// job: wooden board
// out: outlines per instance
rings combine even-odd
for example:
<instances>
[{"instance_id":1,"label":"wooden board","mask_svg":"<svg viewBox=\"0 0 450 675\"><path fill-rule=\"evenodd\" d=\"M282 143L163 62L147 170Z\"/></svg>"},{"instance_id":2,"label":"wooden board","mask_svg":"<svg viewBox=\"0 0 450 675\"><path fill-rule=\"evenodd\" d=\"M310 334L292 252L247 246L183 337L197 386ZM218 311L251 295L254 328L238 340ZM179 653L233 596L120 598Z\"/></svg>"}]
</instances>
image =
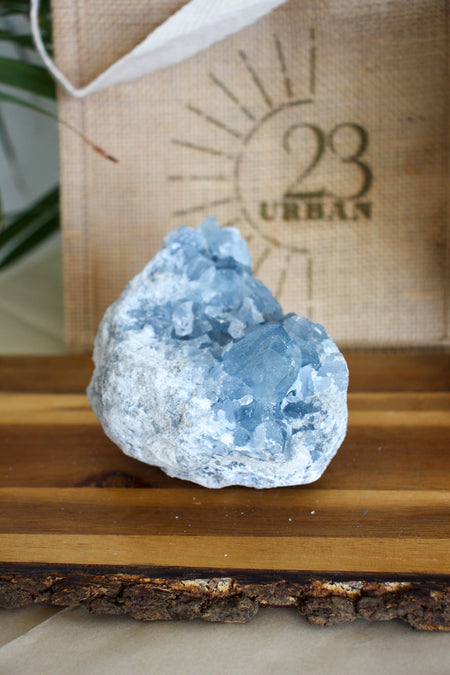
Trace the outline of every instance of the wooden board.
<instances>
[{"instance_id":1,"label":"wooden board","mask_svg":"<svg viewBox=\"0 0 450 675\"><path fill-rule=\"evenodd\" d=\"M93 611L130 614L139 618L203 618L209 620L248 620L261 605L296 606L312 622L325 624L364 618L371 619L402 618L418 629L448 629L450 562L449 534L450 404L450 354L413 354L347 353L350 372L349 427L346 440L322 478L312 485L268 490L237 488L211 490L166 476L159 470L127 457L106 438L83 393L93 367L88 357L1 357L0 362L0 605L13 607L39 601L67 605L83 603Z\"/></svg>"}]
</instances>

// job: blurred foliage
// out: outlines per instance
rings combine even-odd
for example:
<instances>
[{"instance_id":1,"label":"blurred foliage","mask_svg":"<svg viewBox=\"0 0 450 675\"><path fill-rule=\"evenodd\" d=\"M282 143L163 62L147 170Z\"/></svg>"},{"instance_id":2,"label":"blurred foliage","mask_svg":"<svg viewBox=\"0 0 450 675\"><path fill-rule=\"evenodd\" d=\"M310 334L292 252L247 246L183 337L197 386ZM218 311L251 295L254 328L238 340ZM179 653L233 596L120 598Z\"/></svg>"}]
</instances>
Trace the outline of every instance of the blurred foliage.
<instances>
[{"instance_id":1,"label":"blurred foliage","mask_svg":"<svg viewBox=\"0 0 450 675\"><path fill-rule=\"evenodd\" d=\"M36 51L29 26L29 18L30 4L28 0L0 0L0 43L8 43L14 47L14 57L0 56L0 103L10 105L19 105L57 119L55 115L39 105L39 97L54 100L56 95L54 81L46 69L35 62ZM19 213L12 216L3 213L0 200L0 270L31 250L59 228L59 187L57 186ZM41 0L39 23L43 41L48 52L53 53L50 0ZM12 167L16 164L17 160L13 144L9 136L7 128L0 113L0 143L7 159ZM27 32L18 32L17 25L28 26Z\"/></svg>"}]
</instances>

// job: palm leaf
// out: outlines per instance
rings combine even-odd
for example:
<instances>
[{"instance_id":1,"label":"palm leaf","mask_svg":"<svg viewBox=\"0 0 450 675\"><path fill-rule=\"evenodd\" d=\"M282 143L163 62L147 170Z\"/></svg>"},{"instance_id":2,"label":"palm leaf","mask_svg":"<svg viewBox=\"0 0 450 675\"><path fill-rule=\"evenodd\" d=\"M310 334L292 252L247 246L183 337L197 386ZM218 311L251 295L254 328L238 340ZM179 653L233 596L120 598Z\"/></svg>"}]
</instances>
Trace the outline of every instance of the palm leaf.
<instances>
[{"instance_id":1,"label":"palm leaf","mask_svg":"<svg viewBox=\"0 0 450 675\"><path fill-rule=\"evenodd\" d=\"M30 109L52 118L58 121L57 116L53 113L49 111L44 108L22 98L7 93L0 90L0 102L2 101L8 103L19 105Z\"/></svg>"},{"instance_id":2,"label":"palm leaf","mask_svg":"<svg viewBox=\"0 0 450 675\"><path fill-rule=\"evenodd\" d=\"M3 0L0 3L0 17L5 16L9 16L17 14L22 14L28 17L30 12L30 0ZM50 5L50 0L41 0L40 7L40 15L47 17L49 17L51 12Z\"/></svg>"},{"instance_id":3,"label":"palm leaf","mask_svg":"<svg viewBox=\"0 0 450 675\"><path fill-rule=\"evenodd\" d=\"M47 236L58 229L59 225L59 186L51 190L12 220L5 226L0 234L0 269L5 267L28 251Z\"/></svg>"},{"instance_id":4,"label":"palm leaf","mask_svg":"<svg viewBox=\"0 0 450 675\"><path fill-rule=\"evenodd\" d=\"M0 19L5 19L4 23L8 29L9 17L20 16L29 20L30 8L30 4L29 0L2 0L0 3ZM49 0L42 0L40 5L39 18L39 25L42 38L48 52L52 52L52 29L50 4ZM30 43L21 45L35 49L31 35L27 36L24 35L25 42ZM7 29L1 39L6 40L11 40L12 38L7 36L14 35L14 30ZM20 39L15 41L21 43ZM29 36L29 40L25 39Z\"/></svg>"},{"instance_id":5,"label":"palm leaf","mask_svg":"<svg viewBox=\"0 0 450 675\"><path fill-rule=\"evenodd\" d=\"M18 24L13 20L17 17L29 18L30 0L0 0L0 42L7 42L16 47L17 58L0 57L0 84L15 88L17 92L0 91L0 102L10 103L28 108L57 120L57 115L27 99L26 93L40 96L50 99L55 99L55 84L46 69L41 66L29 62L29 54L36 50L31 34L21 29L21 33L14 27ZM59 187L52 189L34 203L13 217L3 216L0 209L0 269L4 268L29 251L59 228ZM47 50L52 53L52 33L50 0L42 0L39 19L40 31ZM4 137L8 130L4 128L0 132L6 144L9 139ZM18 91L24 92L24 98ZM20 26L24 23L21 19Z\"/></svg>"},{"instance_id":6,"label":"palm leaf","mask_svg":"<svg viewBox=\"0 0 450 675\"><path fill-rule=\"evenodd\" d=\"M0 82L6 85L22 89L41 96L54 99L55 97L55 83L45 67L6 57L0 56Z\"/></svg>"},{"instance_id":7,"label":"palm leaf","mask_svg":"<svg viewBox=\"0 0 450 675\"><path fill-rule=\"evenodd\" d=\"M15 34L10 31L6 30L0 30L0 41L4 41L13 43L23 48L34 49L34 42L32 36L29 34Z\"/></svg>"},{"instance_id":8,"label":"palm leaf","mask_svg":"<svg viewBox=\"0 0 450 675\"><path fill-rule=\"evenodd\" d=\"M39 224L32 232L28 233L26 237L5 256L0 261L0 270L3 269L34 248L59 229L59 213L57 209L51 213L47 214L41 219Z\"/></svg>"},{"instance_id":9,"label":"palm leaf","mask_svg":"<svg viewBox=\"0 0 450 675\"><path fill-rule=\"evenodd\" d=\"M0 146L9 165L13 182L25 195L28 188L16 151L15 146L4 117L3 111L0 107ZM0 223L3 221L0 215Z\"/></svg>"},{"instance_id":10,"label":"palm leaf","mask_svg":"<svg viewBox=\"0 0 450 675\"><path fill-rule=\"evenodd\" d=\"M8 225L4 227L0 234L0 244L2 248L9 242L16 237L21 236L26 229L35 227L38 220L41 214L58 207L59 201L59 188L57 187L52 189L13 219L9 221Z\"/></svg>"}]
</instances>

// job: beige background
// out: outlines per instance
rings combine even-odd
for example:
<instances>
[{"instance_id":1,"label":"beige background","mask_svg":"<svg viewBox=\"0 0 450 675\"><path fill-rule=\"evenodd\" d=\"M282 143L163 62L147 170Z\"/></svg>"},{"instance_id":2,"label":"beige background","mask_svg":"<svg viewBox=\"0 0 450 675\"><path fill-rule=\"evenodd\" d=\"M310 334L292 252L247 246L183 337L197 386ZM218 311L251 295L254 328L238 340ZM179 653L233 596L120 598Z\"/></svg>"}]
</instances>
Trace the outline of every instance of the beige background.
<instances>
[{"instance_id":1,"label":"beige background","mask_svg":"<svg viewBox=\"0 0 450 675\"><path fill-rule=\"evenodd\" d=\"M89 351L100 317L128 281L161 246L164 233L182 223L195 226L207 215L216 215L223 225L237 225L247 238L257 273L279 298L285 308L321 321L340 345L376 346L437 345L448 343L447 186L447 73L446 2L442 0L355 3L349 0L291 0L254 25L178 65L78 101L61 92L59 113L120 160L117 165L106 161L68 130L61 128L61 148L68 339L71 348ZM58 65L78 85L88 82L182 3L160 1L149 4L135 0L125 6L116 0L54 0ZM324 189L329 195L317 200L282 198L291 186L309 193ZM370 187L361 198L340 200L361 190L367 171L372 177ZM371 209L371 219L354 202ZM268 220L261 216L265 201ZM300 219L291 218L296 208Z\"/></svg>"}]
</instances>

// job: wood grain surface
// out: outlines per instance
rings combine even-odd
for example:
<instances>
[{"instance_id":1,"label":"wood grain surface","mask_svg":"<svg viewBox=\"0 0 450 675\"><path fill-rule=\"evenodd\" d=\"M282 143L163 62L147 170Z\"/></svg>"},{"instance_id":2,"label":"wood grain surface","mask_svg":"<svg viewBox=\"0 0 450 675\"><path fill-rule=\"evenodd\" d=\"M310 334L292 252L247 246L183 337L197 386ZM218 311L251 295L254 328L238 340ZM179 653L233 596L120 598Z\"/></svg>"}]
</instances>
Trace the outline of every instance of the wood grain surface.
<instances>
[{"instance_id":1,"label":"wood grain surface","mask_svg":"<svg viewBox=\"0 0 450 675\"><path fill-rule=\"evenodd\" d=\"M93 367L87 357L1 357L0 364L0 570L7 571L10 585L15 568L51 566L78 566L78 570L111 565L130 575L138 569L184 570L188 577L196 568L209 576L250 572L255 575L292 574L349 575L356 581L375 574L385 581L413 578L425 584L450 578L449 517L450 431L449 355L436 353L391 355L355 353L347 355L351 374L348 433L342 447L321 479L308 486L261 490L233 487L215 491L166 476L163 472L125 456L105 435L90 409L84 390ZM442 625L438 608L431 623Z\"/></svg>"}]
</instances>

